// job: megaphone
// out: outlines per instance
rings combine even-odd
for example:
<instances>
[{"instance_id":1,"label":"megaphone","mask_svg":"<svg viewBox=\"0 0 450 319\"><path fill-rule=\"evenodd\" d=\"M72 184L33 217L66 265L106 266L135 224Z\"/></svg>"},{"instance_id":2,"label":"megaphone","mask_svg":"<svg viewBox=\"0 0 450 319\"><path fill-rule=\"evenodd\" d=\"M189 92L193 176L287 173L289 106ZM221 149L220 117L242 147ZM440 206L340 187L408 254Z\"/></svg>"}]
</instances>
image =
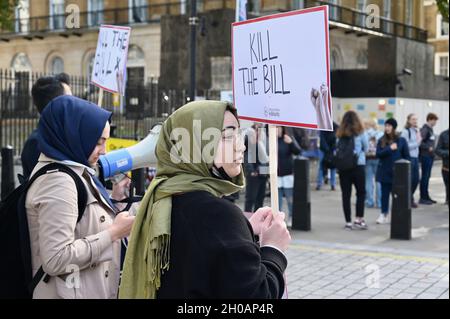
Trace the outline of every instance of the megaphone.
<instances>
[{"instance_id":1,"label":"megaphone","mask_svg":"<svg viewBox=\"0 0 450 319\"><path fill-rule=\"evenodd\" d=\"M99 179L105 181L118 174L141 168L152 166L157 162L155 151L157 142L162 126L162 124L156 124L151 130L148 136L137 144L127 148L117 150L110 152L105 155L100 156L98 164L99 166Z\"/></svg>"}]
</instances>

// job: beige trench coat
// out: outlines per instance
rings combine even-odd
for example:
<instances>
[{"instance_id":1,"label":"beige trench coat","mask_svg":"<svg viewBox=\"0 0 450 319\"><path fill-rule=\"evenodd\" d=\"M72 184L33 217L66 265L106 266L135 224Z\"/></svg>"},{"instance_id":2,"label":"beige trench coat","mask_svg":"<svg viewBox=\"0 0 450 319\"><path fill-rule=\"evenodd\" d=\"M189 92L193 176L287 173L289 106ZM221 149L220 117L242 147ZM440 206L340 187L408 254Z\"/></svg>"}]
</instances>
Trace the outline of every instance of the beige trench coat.
<instances>
[{"instance_id":1,"label":"beige trench coat","mask_svg":"<svg viewBox=\"0 0 450 319\"><path fill-rule=\"evenodd\" d=\"M29 189L26 199L26 205L30 236L33 274L42 266L45 272L51 276L47 284L42 279L34 290L33 298L97 298L104 299L117 297L120 274L120 240L113 242L107 228L112 224L115 214L102 197L89 174L86 167L69 165L82 178L87 190L87 206L81 221L77 223L78 212L77 201L77 191L74 181L68 174L59 172L49 173L38 178ZM41 154L39 161L32 174L53 160Z\"/></svg>"}]
</instances>

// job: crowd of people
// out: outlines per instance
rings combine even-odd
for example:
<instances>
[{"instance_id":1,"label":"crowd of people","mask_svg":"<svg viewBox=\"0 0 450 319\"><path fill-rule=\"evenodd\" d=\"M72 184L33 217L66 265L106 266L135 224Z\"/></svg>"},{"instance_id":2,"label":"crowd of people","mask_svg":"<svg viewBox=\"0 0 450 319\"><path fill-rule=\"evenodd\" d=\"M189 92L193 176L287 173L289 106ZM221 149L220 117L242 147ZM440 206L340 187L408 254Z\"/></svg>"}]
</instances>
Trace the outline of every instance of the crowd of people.
<instances>
[{"instance_id":1,"label":"crowd of people","mask_svg":"<svg viewBox=\"0 0 450 319\"><path fill-rule=\"evenodd\" d=\"M95 168L100 156L106 153L106 142L110 134L111 113L90 102L72 96L67 75L40 78L33 86L32 98L41 116L38 126L26 142L22 154L23 175L21 179L24 183L50 164L64 165L76 175L86 190L86 206L79 208L79 186L73 178L63 171L52 169L36 178L27 191L25 205L33 281L32 298L282 298L285 289L284 272L287 266L286 250L291 239L286 222L293 215L294 158L302 154L309 144L306 130L278 127L278 189L281 213L286 199L288 216L263 206L269 174L267 132L262 125L256 123L242 134L236 109L230 103L214 101L193 102L181 107L164 122L155 150L158 161L155 176L136 212L125 211L120 203L126 196L129 179L114 183L112 191L108 191L96 175ZM438 119L435 114L429 113L423 126L419 131L417 115L408 115L404 130L399 133L397 120L390 118L384 124L384 132L379 132L375 120L367 120L363 123L355 111L344 113L341 123L334 123L334 130L320 132L319 163L316 189L320 191L330 171L329 183L332 191L336 191L336 172L339 176L346 229L368 229L364 216L365 207L380 207L379 224L389 223L389 202L392 191L394 163L400 159L410 160L411 164L411 205L415 208L414 193L420 182L420 205L431 205L436 202L429 196L429 182L435 154L442 158L442 172L448 201L448 129L442 133L437 144L433 129ZM187 157L171 134L174 128L184 128L195 146ZM210 146L206 140L193 141L205 134L211 127L221 132L211 158L203 156L204 150ZM227 197L244 189L246 186L244 211L229 201ZM353 185L356 189L356 218L352 221L351 199ZM196 133L191 125L196 120L202 120L202 132ZM78 276L78 284L67 284L67 279L74 274L74 265ZM232 161L227 160L231 149ZM244 212L252 212L246 219Z\"/></svg>"},{"instance_id":2,"label":"crowd of people","mask_svg":"<svg viewBox=\"0 0 450 319\"><path fill-rule=\"evenodd\" d=\"M438 144L433 129L439 119L435 113L429 113L423 126L419 128L417 114L409 114L403 129L399 129L397 120L391 117L384 122L384 131L379 130L376 118L367 119L363 122L355 111L348 111L343 116L341 123L334 123L332 131L321 131L318 146L318 167L316 181L316 190L320 191L325 183L330 185L332 191L336 190L336 172L339 176L346 230L369 229L363 215L366 208L380 208L380 214L376 221L377 224L388 224L395 162L401 159L411 161L411 207L416 209L420 205L432 205L437 202L429 196L429 182L434 160L436 156L442 159L442 176L446 192L446 202L448 205L448 129L440 134ZM247 131L247 147L245 168L247 183L245 199L245 210L250 212L262 207L266 193L268 155L267 157L266 130L262 130L260 124L256 124ZM278 143L278 181L280 204L280 211L285 197L288 205L289 223L292 216L293 168L293 159L299 154L306 155L308 146L308 138L303 129L280 128ZM356 217L352 223L351 203L353 186L356 190ZM420 196L418 201L415 200L415 193L420 184ZM347 163L347 167L336 165L335 161ZM254 173L259 170L265 173Z\"/></svg>"}]
</instances>

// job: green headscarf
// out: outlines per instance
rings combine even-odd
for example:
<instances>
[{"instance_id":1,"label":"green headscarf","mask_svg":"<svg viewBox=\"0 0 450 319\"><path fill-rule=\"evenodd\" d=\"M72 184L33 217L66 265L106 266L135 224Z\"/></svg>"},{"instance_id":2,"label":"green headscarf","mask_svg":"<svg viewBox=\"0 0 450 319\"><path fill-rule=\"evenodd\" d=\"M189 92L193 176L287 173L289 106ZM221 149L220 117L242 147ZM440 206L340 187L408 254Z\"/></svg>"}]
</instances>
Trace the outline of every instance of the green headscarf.
<instances>
[{"instance_id":1,"label":"green headscarf","mask_svg":"<svg viewBox=\"0 0 450 319\"><path fill-rule=\"evenodd\" d=\"M218 197L235 193L244 187L243 173L229 181L211 176L212 161L208 163L200 154L209 141L201 138L205 129L214 128L222 131L224 116L228 103L215 101L201 101L190 103L175 111L163 124L156 148L157 166L157 174L148 189L141 203L133 226L125 260L119 293L119 298L125 298L154 299L161 284L161 274L169 269L171 222L172 195L179 193L197 191L206 191ZM179 146L171 135L175 128L185 129L189 133L190 143L189 158L179 163L174 163L171 157L174 149L179 150ZM192 128L195 120L201 120L201 131ZM192 159L202 159L195 163ZM213 145L216 151L217 145Z\"/></svg>"}]
</instances>

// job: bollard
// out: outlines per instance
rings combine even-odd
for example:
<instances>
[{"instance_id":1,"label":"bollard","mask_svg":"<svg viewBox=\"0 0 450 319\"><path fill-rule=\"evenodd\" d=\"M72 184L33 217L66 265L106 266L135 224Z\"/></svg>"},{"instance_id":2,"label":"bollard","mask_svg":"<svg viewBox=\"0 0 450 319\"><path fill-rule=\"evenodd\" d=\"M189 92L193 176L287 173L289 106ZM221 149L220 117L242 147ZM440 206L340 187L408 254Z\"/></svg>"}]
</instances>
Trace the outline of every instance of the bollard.
<instances>
[{"instance_id":1,"label":"bollard","mask_svg":"<svg viewBox=\"0 0 450 319\"><path fill-rule=\"evenodd\" d=\"M146 174L146 169L144 168L140 168L142 169L137 169L132 171L132 182L133 186L135 189L135 195L142 196L144 195L146 190L145 188Z\"/></svg>"},{"instance_id":2,"label":"bollard","mask_svg":"<svg viewBox=\"0 0 450 319\"><path fill-rule=\"evenodd\" d=\"M2 166L1 173L1 199L5 199L8 194L12 192L15 188L14 172L13 151L13 147L9 145L1 149Z\"/></svg>"},{"instance_id":3,"label":"bollard","mask_svg":"<svg viewBox=\"0 0 450 319\"><path fill-rule=\"evenodd\" d=\"M294 180L293 203L292 230L311 231L311 212L310 189L310 184L309 180L310 175L309 168L309 158L302 158L294 160Z\"/></svg>"},{"instance_id":4,"label":"bollard","mask_svg":"<svg viewBox=\"0 0 450 319\"><path fill-rule=\"evenodd\" d=\"M395 162L394 169L393 186L392 195L393 199L391 215L391 239L396 239L411 240L412 217L411 216L411 166L409 161L405 160L399 160Z\"/></svg>"}]
</instances>

